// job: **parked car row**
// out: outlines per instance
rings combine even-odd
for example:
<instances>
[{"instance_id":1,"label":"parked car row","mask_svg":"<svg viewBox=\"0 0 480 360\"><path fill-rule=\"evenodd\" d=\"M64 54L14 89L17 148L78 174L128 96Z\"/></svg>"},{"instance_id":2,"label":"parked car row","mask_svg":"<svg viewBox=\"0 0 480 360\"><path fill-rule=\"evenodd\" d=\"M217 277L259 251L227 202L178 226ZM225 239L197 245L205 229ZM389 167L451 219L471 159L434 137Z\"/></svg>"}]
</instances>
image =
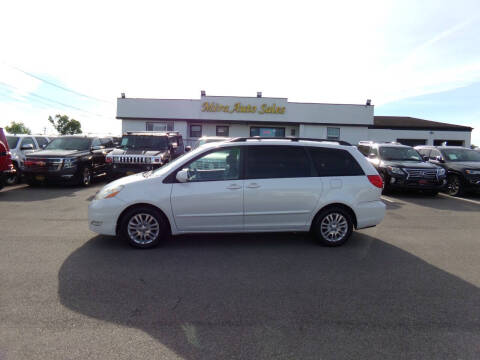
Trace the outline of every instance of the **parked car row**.
<instances>
[{"instance_id":1,"label":"parked car row","mask_svg":"<svg viewBox=\"0 0 480 360\"><path fill-rule=\"evenodd\" d=\"M418 146L414 148L396 143L379 143L363 141L358 144L359 151L366 156L379 173L384 182L384 193L396 188L416 189L436 195L440 190L454 196L462 195L466 190L480 190L480 152L463 147L449 146Z\"/></svg>"},{"instance_id":2,"label":"parked car row","mask_svg":"<svg viewBox=\"0 0 480 360\"><path fill-rule=\"evenodd\" d=\"M4 132L3 128L0 128L0 190L3 188L5 183L8 178L16 173L16 171L12 163L10 150L8 142Z\"/></svg>"}]
</instances>

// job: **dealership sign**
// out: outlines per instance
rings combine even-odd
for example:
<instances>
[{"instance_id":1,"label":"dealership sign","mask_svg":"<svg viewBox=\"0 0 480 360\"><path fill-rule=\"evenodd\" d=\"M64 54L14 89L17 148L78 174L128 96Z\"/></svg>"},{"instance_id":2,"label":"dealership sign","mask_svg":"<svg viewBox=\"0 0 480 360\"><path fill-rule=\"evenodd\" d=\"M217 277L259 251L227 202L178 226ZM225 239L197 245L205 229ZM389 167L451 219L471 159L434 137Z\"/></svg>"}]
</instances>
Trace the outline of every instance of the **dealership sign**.
<instances>
[{"instance_id":1,"label":"dealership sign","mask_svg":"<svg viewBox=\"0 0 480 360\"><path fill-rule=\"evenodd\" d=\"M239 102L234 104L233 106L229 105L223 105L218 103L212 102L203 102L201 112L213 112L236 113L247 113L270 114L285 114L285 107L281 107L274 104L269 105L267 104L263 104L259 106L247 104L243 104Z\"/></svg>"}]
</instances>

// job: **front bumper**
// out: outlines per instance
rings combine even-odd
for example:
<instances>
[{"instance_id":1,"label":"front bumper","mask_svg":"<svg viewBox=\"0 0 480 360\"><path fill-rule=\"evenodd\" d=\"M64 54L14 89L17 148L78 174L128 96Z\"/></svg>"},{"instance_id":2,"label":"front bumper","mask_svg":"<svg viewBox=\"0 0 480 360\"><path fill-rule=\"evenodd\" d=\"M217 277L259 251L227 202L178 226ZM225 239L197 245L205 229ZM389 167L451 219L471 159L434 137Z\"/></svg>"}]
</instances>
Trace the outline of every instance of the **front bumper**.
<instances>
[{"instance_id":1,"label":"front bumper","mask_svg":"<svg viewBox=\"0 0 480 360\"><path fill-rule=\"evenodd\" d=\"M446 177L442 176L434 179L423 179L421 178L409 179L405 177L398 176L394 176L390 175L387 185L390 188L404 189L425 190L441 190L446 187L447 183Z\"/></svg>"},{"instance_id":2,"label":"front bumper","mask_svg":"<svg viewBox=\"0 0 480 360\"><path fill-rule=\"evenodd\" d=\"M110 169L112 176L117 177L121 177L152 170L154 170L162 166L162 164L113 164Z\"/></svg>"},{"instance_id":3,"label":"front bumper","mask_svg":"<svg viewBox=\"0 0 480 360\"><path fill-rule=\"evenodd\" d=\"M77 172L77 167L70 168L58 170L38 169L29 169L28 167L24 167L23 173L26 177L30 177L38 181L64 182L68 182L73 181L77 178L78 173Z\"/></svg>"},{"instance_id":4,"label":"front bumper","mask_svg":"<svg viewBox=\"0 0 480 360\"><path fill-rule=\"evenodd\" d=\"M88 219L89 229L96 233L104 235L116 235L116 227L118 218L126 206L125 202L116 198L108 198L110 199L96 200L92 200L89 205L88 210Z\"/></svg>"}]
</instances>

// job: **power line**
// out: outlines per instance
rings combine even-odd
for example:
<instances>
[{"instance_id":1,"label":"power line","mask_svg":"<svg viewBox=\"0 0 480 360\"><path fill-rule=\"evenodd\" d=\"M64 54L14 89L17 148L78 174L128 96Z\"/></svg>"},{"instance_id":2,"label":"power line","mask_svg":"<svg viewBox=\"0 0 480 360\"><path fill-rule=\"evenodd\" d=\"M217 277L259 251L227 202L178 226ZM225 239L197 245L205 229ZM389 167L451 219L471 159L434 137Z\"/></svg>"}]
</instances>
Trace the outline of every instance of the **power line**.
<instances>
[{"instance_id":1,"label":"power line","mask_svg":"<svg viewBox=\"0 0 480 360\"><path fill-rule=\"evenodd\" d=\"M36 79L45 83L63 90L74 94L78 96L84 97L89 99L101 102L113 104L113 102L88 95L84 94L68 88L62 86L52 82L44 79L26 71L19 68L15 66L4 63L6 65L11 68L16 70L26 75Z\"/></svg>"},{"instance_id":2,"label":"power line","mask_svg":"<svg viewBox=\"0 0 480 360\"><path fill-rule=\"evenodd\" d=\"M103 118L108 118L104 115L96 113L71 105L67 104L45 97L39 95L34 93L30 93L21 97L28 98L29 98L33 97L53 103L59 105L79 111ZM2 85L11 88L15 90L21 90L14 86L0 81L0 85ZM51 107L53 105L47 104Z\"/></svg>"}]
</instances>

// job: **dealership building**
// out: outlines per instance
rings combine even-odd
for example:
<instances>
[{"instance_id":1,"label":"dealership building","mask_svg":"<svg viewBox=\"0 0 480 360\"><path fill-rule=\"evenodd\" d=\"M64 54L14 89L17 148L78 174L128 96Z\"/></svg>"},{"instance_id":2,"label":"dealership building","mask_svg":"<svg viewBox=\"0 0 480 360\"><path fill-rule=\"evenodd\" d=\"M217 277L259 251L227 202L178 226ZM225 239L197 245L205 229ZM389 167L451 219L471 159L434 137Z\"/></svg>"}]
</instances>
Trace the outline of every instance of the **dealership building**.
<instances>
[{"instance_id":1,"label":"dealership building","mask_svg":"<svg viewBox=\"0 0 480 360\"><path fill-rule=\"evenodd\" d=\"M422 144L439 145L445 141L449 145L470 146L472 128L464 126L443 123L409 117L385 116L374 116L374 107L368 99L366 104L336 104L289 102L287 98L268 98L259 93L253 97L207 96L203 90L199 99L162 99L128 98L123 94L117 101L117 119L122 120L122 132L133 131L179 131L188 144L193 144L200 136L215 136L246 137L250 136L283 137L288 136L342 140L355 145L361 140L383 141L394 141L414 146Z\"/></svg>"}]
</instances>

